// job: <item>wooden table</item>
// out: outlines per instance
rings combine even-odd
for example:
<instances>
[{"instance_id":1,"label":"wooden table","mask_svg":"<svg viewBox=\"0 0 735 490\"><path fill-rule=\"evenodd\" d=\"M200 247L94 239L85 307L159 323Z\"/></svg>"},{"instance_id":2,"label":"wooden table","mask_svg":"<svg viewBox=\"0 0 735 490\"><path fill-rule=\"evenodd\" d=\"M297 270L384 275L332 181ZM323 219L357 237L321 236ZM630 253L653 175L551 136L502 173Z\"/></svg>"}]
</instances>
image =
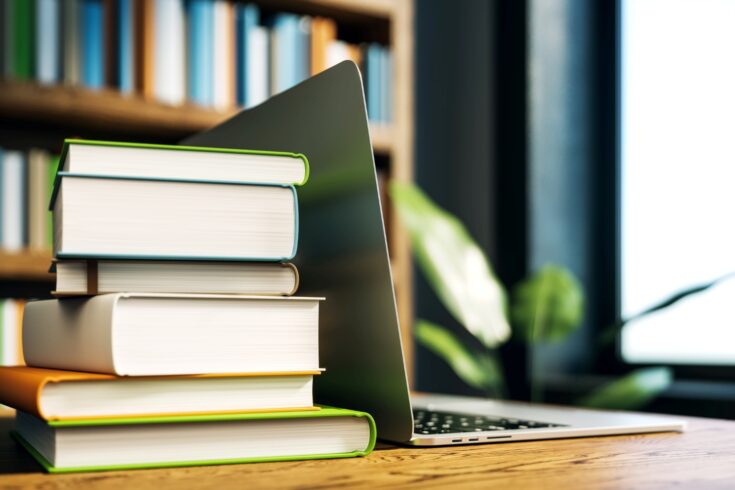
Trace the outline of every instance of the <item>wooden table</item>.
<instances>
[{"instance_id":1,"label":"wooden table","mask_svg":"<svg viewBox=\"0 0 735 490\"><path fill-rule=\"evenodd\" d=\"M690 417L688 432L590 438L421 449L382 445L366 458L279 463L272 463L58 475L47 475L8 435L13 419L0 416L0 488L80 488L89 487L109 489L220 488L354 488L359 487L426 488L435 487L574 488L735 488L735 422Z\"/></svg>"}]
</instances>

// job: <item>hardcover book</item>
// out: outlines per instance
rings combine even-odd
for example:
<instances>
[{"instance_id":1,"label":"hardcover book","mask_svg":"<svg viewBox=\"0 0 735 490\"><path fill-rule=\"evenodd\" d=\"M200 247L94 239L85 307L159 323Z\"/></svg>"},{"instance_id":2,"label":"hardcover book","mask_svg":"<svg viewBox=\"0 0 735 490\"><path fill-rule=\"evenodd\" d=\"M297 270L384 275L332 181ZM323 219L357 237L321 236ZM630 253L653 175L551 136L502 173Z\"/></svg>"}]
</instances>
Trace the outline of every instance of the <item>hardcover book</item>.
<instances>
[{"instance_id":1,"label":"hardcover book","mask_svg":"<svg viewBox=\"0 0 735 490\"><path fill-rule=\"evenodd\" d=\"M368 455L375 447L376 429L372 417L367 413L328 407L315 411L309 411L154 417L60 421L47 422L21 411L17 413L15 437L47 471L54 473L242 463L355 457Z\"/></svg>"},{"instance_id":2,"label":"hardcover book","mask_svg":"<svg viewBox=\"0 0 735 490\"><path fill-rule=\"evenodd\" d=\"M57 177L57 183L51 205L54 217L54 253L57 258L125 258L177 260L243 260L280 261L292 259L296 252L298 232L298 209L296 192L292 186L246 184L223 182L200 182L84 175L60 172Z\"/></svg>"},{"instance_id":3,"label":"hardcover book","mask_svg":"<svg viewBox=\"0 0 735 490\"><path fill-rule=\"evenodd\" d=\"M319 298L221 295L117 293L83 298L32 301L26 305L23 320L23 347L26 363L30 366L121 375L142 376L221 373L303 372L319 370L318 351L318 330Z\"/></svg>"},{"instance_id":4,"label":"hardcover book","mask_svg":"<svg viewBox=\"0 0 735 490\"><path fill-rule=\"evenodd\" d=\"M18 366L2 366L0 370L0 403L46 420L61 420L187 414L312 410L318 410L313 405L312 386L314 377L319 371L283 373L243 374L214 374L148 377L123 377L92 373Z\"/></svg>"},{"instance_id":5,"label":"hardcover book","mask_svg":"<svg viewBox=\"0 0 735 490\"><path fill-rule=\"evenodd\" d=\"M147 293L196 293L215 294L294 295L298 288L299 276L296 266L289 263L238 262L101 260L58 260L51 266L56 273L56 290L51 293L57 296L81 296L132 291Z\"/></svg>"},{"instance_id":6,"label":"hardcover book","mask_svg":"<svg viewBox=\"0 0 735 490\"><path fill-rule=\"evenodd\" d=\"M185 180L288 185L303 185L308 181L309 167L307 158L303 154L275 151L248 150L172 145L130 143L72 139L66 139L61 154L59 172L108 176Z\"/></svg>"}]
</instances>

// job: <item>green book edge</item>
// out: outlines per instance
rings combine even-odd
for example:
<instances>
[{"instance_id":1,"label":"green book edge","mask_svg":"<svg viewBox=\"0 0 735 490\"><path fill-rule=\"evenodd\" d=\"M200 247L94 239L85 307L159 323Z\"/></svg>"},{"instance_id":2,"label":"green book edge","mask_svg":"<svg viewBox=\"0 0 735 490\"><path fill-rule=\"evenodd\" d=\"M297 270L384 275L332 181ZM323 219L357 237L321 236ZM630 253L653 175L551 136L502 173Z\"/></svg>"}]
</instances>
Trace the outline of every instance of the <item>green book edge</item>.
<instances>
[{"instance_id":1,"label":"green book edge","mask_svg":"<svg viewBox=\"0 0 735 490\"><path fill-rule=\"evenodd\" d=\"M16 431L11 431L11 436L18 441L48 473L65 473L138 469L219 465L247 463L291 461L348 458L366 456L374 449L377 435L374 419L368 413L330 407L322 407L320 411L304 412L245 413L238 414L163 416L131 418L116 418L97 420L54 421L47 424L56 427L123 425L157 423L205 422L212 421L286 419L338 417L353 416L367 419L369 424L370 438L366 450L343 453L333 453L229 459L162 462L100 466L92 466L59 468L54 466L39 453Z\"/></svg>"},{"instance_id":2,"label":"green book edge","mask_svg":"<svg viewBox=\"0 0 735 490\"><path fill-rule=\"evenodd\" d=\"M65 139L62 151L59 158L60 162L64 162L68 151L69 145L73 144L95 146L109 146L133 148L161 149L166 150L194 151L210 153L222 153L245 154L292 157L301 159L305 168L305 172L303 181L299 183L293 183L292 185L300 186L306 184L310 175L310 166L307 158L304 154L298 153L280 151L264 150L253 150L226 148L216 148L191 146L142 143L121 142L97 140L73 139Z\"/></svg>"}]
</instances>

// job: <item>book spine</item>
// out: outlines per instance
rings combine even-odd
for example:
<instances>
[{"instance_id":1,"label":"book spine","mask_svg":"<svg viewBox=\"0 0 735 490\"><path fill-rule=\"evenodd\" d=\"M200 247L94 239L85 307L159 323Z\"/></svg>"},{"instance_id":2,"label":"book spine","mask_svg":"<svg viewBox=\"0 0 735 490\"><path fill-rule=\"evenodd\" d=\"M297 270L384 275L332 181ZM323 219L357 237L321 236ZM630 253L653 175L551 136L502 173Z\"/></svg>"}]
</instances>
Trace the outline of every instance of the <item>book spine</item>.
<instances>
[{"instance_id":1,"label":"book spine","mask_svg":"<svg viewBox=\"0 0 735 490\"><path fill-rule=\"evenodd\" d=\"M214 24L213 4L205 0L190 0L189 6L188 49L189 53L188 76L189 96L192 102L204 106L210 106L213 100L213 48Z\"/></svg>"},{"instance_id":2,"label":"book spine","mask_svg":"<svg viewBox=\"0 0 735 490\"><path fill-rule=\"evenodd\" d=\"M23 355L28 366L116 374L112 353L112 314L117 295L104 295L85 299L47 300L30 302L26 305L22 325Z\"/></svg>"},{"instance_id":3,"label":"book spine","mask_svg":"<svg viewBox=\"0 0 735 490\"><path fill-rule=\"evenodd\" d=\"M52 84L57 82L59 78L59 52L58 47L60 39L59 26L59 0L36 0L36 27L35 54L37 66L37 78L40 83L45 84Z\"/></svg>"},{"instance_id":4,"label":"book spine","mask_svg":"<svg viewBox=\"0 0 735 490\"><path fill-rule=\"evenodd\" d=\"M15 0L12 7L13 19L13 42L11 45L13 48L13 63L12 74L16 79L23 80L30 80L34 74L34 17L35 3L30 0Z\"/></svg>"},{"instance_id":5,"label":"book spine","mask_svg":"<svg viewBox=\"0 0 735 490\"><path fill-rule=\"evenodd\" d=\"M178 105L184 102L185 97L184 70L184 51L185 41L184 37L185 25L184 5L182 0L156 0L154 10L154 19L153 23L154 35L153 46L155 51L154 58L154 94L156 99L172 105Z\"/></svg>"},{"instance_id":6,"label":"book spine","mask_svg":"<svg viewBox=\"0 0 735 490\"><path fill-rule=\"evenodd\" d=\"M47 185L49 160L49 156L45 151L34 149L28 153L28 182L29 182L27 199L28 205L28 220L29 238L28 242L31 249L38 250L45 250L47 243Z\"/></svg>"},{"instance_id":7,"label":"book spine","mask_svg":"<svg viewBox=\"0 0 735 490\"><path fill-rule=\"evenodd\" d=\"M228 0L218 0L213 5L213 20L214 24L213 47L213 105L218 109L224 110L234 106L234 78L235 52L233 5Z\"/></svg>"},{"instance_id":8,"label":"book spine","mask_svg":"<svg viewBox=\"0 0 735 490\"><path fill-rule=\"evenodd\" d=\"M381 68L381 58L380 47L376 44L372 44L367 47L366 60L367 82L366 87L367 110L369 119L376 121L380 121L380 96L379 92L380 88Z\"/></svg>"},{"instance_id":9,"label":"book spine","mask_svg":"<svg viewBox=\"0 0 735 490\"><path fill-rule=\"evenodd\" d=\"M61 14L61 34L63 47L61 48L62 54L62 79L65 84L70 85L79 85L81 78L81 34L80 30L81 26L81 8L79 0L65 0L62 5Z\"/></svg>"},{"instance_id":10,"label":"book spine","mask_svg":"<svg viewBox=\"0 0 735 490\"><path fill-rule=\"evenodd\" d=\"M98 89L103 87L104 83L104 51L103 47L104 43L103 28L103 12L101 0L83 0L81 7L81 44L82 48L81 59L81 73L82 83L89 88Z\"/></svg>"},{"instance_id":11,"label":"book spine","mask_svg":"<svg viewBox=\"0 0 735 490\"><path fill-rule=\"evenodd\" d=\"M24 222L23 217L25 188L24 183L24 171L25 163L22 153L17 151L5 151L3 155L3 172L0 178L0 185L2 185L2 208L3 214L1 219L2 225L2 248L11 251L17 251L23 248L24 240Z\"/></svg>"},{"instance_id":12,"label":"book spine","mask_svg":"<svg viewBox=\"0 0 735 490\"><path fill-rule=\"evenodd\" d=\"M134 31L133 6L133 0L118 0L117 8L118 36L117 52L118 66L118 74L117 85L122 93L128 94L133 92L135 76L134 71L134 46L133 35Z\"/></svg>"},{"instance_id":13,"label":"book spine","mask_svg":"<svg viewBox=\"0 0 735 490\"><path fill-rule=\"evenodd\" d=\"M247 108L259 104L267 99L269 95L270 83L269 76L271 71L269 54L270 52L270 35L268 29L262 26L255 25L250 31L248 35L247 76L247 90L245 104Z\"/></svg>"},{"instance_id":14,"label":"book spine","mask_svg":"<svg viewBox=\"0 0 735 490\"><path fill-rule=\"evenodd\" d=\"M236 33L237 39L236 43L237 55L237 103L242 106L248 106L248 94L249 92L248 79L250 75L250 59L248 55L251 48L249 41L251 34L258 25L260 16L258 7L251 4L249 5L236 5Z\"/></svg>"}]
</instances>

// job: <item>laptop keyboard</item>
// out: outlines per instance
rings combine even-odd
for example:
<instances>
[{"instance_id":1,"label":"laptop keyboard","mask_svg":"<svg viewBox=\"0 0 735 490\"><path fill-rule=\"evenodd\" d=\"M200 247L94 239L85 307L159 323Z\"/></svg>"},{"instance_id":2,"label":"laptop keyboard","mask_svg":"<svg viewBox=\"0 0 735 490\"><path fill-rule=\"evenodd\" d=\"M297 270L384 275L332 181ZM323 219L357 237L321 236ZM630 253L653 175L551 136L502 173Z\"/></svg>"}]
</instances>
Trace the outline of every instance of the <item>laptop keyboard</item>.
<instances>
[{"instance_id":1,"label":"laptop keyboard","mask_svg":"<svg viewBox=\"0 0 735 490\"><path fill-rule=\"evenodd\" d=\"M414 432L418 434L440 434L464 432L473 432L519 430L542 428L562 427L564 425L520 419L457 413L422 410L414 410Z\"/></svg>"}]
</instances>

